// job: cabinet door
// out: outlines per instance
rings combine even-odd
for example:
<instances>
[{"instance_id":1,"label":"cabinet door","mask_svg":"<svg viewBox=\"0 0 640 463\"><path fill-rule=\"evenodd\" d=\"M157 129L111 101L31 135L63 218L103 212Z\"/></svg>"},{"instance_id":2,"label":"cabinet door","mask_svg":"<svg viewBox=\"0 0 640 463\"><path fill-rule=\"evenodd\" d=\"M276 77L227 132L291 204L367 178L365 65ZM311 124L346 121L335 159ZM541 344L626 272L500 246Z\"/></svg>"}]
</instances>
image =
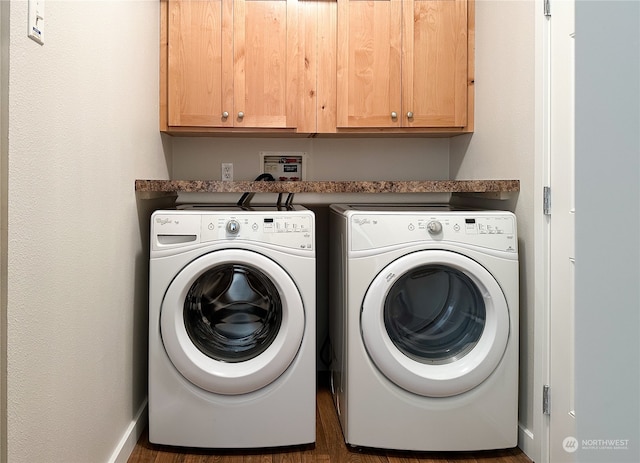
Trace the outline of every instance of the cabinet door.
<instances>
[{"instance_id":1,"label":"cabinet door","mask_svg":"<svg viewBox=\"0 0 640 463\"><path fill-rule=\"evenodd\" d=\"M402 4L401 0L338 0L337 79L337 127L401 127L401 46Z\"/></svg>"},{"instance_id":2,"label":"cabinet door","mask_svg":"<svg viewBox=\"0 0 640 463\"><path fill-rule=\"evenodd\" d=\"M296 0L234 0L234 94L235 112L233 116L235 127L272 128L296 127L296 96L298 79L296 64L296 29L295 24Z\"/></svg>"},{"instance_id":3,"label":"cabinet door","mask_svg":"<svg viewBox=\"0 0 640 463\"><path fill-rule=\"evenodd\" d=\"M233 112L232 73L233 47L230 23L232 0L169 0L168 13L168 43L167 48L168 66L167 88L168 126L221 127L232 127L233 117L224 117L223 112Z\"/></svg>"},{"instance_id":4,"label":"cabinet door","mask_svg":"<svg viewBox=\"0 0 640 463\"><path fill-rule=\"evenodd\" d=\"M467 35L467 0L403 0L403 7L403 107L402 124L407 127L464 127L467 123L467 96L468 86Z\"/></svg>"}]
</instances>

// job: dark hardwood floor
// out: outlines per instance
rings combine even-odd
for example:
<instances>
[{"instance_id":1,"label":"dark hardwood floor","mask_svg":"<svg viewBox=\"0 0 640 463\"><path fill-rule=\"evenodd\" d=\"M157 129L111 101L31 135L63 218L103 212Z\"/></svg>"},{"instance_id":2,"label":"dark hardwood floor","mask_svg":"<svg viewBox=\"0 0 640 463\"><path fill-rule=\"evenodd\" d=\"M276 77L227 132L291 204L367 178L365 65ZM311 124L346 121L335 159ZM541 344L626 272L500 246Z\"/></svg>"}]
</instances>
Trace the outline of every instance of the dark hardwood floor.
<instances>
[{"instance_id":1,"label":"dark hardwood floor","mask_svg":"<svg viewBox=\"0 0 640 463\"><path fill-rule=\"evenodd\" d=\"M404 452L370 449L354 449L345 445L329 389L321 383L318 388L316 419L316 445L287 448L251 450L210 450L177 448L157 445L149 443L146 431L141 437L127 463L344 463L433 463L456 462L479 463L531 463L530 459L517 448L495 451L469 452Z\"/></svg>"}]
</instances>

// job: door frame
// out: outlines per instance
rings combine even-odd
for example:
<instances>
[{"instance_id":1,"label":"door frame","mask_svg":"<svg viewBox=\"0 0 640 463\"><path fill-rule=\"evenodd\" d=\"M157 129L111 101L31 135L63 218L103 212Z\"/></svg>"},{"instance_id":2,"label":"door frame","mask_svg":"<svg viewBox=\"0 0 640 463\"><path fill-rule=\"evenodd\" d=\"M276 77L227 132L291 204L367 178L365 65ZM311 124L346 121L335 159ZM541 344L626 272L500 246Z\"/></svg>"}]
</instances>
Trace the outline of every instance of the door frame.
<instances>
[{"instance_id":1,"label":"door frame","mask_svg":"<svg viewBox=\"0 0 640 463\"><path fill-rule=\"evenodd\" d=\"M549 19L545 14L545 0L535 0L535 114L534 209L534 247L535 251L534 278L535 283L534 304L536 315L534 319L534 360L532 414L533 429L521 429L519 437L520 446L525 453L536 462L549 463L549 416L543 413L543 387L549 383L550 321L550 217L544 214L544 188L550 186L550 86L551 30Z\"/></svg>"},{"instance_id":2,"label":"door frame","mask_svg":"<svg viewBox=\"0 0 640 463\"><path fill-rule=\"evenodd\" d=\"M534 297L536 315L534 325L534 346L533 411L533 430L521 430L519 441L524 452L537 462L550 463L551 429L550 416L543 411L544 398L543 393L545 386L551 386L551 299L550 295L551 261L551 217L545 214L544 188L551 186L551 132L552 128L551 111L551 60L553 51L551 37L552 31L550 18L545 13L545 0L535 0L535 130L534 217L534 243L535 253L534 278L536 291ZM550 8L553 16L553 1Z\"/></svg>"}]
</instances>

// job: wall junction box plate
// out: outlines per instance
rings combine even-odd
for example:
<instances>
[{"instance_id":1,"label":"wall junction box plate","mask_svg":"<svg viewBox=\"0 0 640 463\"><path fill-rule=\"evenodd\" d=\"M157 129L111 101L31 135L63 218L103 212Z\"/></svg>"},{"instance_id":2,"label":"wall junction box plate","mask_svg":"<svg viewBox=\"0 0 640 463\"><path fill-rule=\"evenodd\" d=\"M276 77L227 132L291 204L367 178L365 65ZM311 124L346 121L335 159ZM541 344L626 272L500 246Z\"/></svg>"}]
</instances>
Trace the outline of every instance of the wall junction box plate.
<instances>
[{"instance_id":1,"label":"wall junction box plate","mask_svg":"<svg viewBox=\"0 0 640 463\"><path fill-rule=\"evenodd\" d=\"M271 152L263 151L259 153L260 161L260 172L270 174L274 177L276 181L303 181L307 180L307 154L304 152L278 152L280 151Z\"/></svg>"}]
</instances>

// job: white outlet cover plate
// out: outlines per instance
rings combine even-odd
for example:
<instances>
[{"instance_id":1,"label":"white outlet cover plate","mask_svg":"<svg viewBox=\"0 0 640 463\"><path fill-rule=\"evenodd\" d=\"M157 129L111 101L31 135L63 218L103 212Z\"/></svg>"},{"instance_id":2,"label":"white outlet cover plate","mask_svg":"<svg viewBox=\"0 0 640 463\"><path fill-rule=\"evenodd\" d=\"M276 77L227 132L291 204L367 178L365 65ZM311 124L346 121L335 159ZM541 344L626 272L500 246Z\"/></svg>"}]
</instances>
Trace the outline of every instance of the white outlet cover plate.
<instances>
[{"instance_id":1,"label":"white outlet cover plate","mask_svg":"<svg viewBox=\"0 0 640 463\"><path fill-rule=\"evenodd\" d=\"M221 166L221 177L222 181L233 181L233 163L222 163Z\"/></svg>"}]
</instances>

